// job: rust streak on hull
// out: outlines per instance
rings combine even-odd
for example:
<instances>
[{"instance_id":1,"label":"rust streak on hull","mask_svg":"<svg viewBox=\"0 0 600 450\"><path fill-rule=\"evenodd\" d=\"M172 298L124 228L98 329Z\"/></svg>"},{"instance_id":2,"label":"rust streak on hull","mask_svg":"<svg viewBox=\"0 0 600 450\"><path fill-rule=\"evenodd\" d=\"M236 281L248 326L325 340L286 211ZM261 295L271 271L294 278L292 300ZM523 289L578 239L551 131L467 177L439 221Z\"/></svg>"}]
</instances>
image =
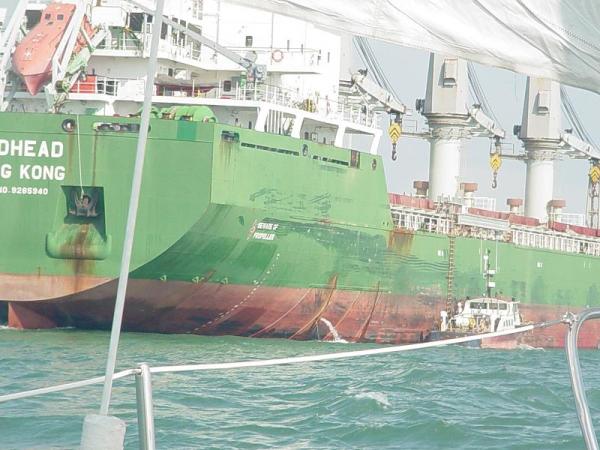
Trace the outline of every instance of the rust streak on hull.
<instances>
[{"instance_id":1,"label":"rust streak on hull","mask_svg":"<svg viewBox=\"0 0 600 450\"><path fill-rule=\"evenodd\" d=\"M329 283L330 287L326 291L326 298L325 302L322 302L321 306L313 317L311 317L309 321L291 336L290 339L301 339L303 334L304 334L311 330L315 325L319 321L323 314L327 309L335 292L337 283L337 275L332 277Z\"/></svg>"},{"instance_id":2,"label":"rust streak on hull","mask_svg":"<svg viewBox=\"0 0 600 450\"><path fill-rule=\"evenodd\" d=\"M373 301L372 306L369 312L367 317L355 336L354 341L359 342L363 340L365 336L367 330L371 322L379 297L379 282L377 288L375 292L375 297Z\"/></svg>"}]
</instances>

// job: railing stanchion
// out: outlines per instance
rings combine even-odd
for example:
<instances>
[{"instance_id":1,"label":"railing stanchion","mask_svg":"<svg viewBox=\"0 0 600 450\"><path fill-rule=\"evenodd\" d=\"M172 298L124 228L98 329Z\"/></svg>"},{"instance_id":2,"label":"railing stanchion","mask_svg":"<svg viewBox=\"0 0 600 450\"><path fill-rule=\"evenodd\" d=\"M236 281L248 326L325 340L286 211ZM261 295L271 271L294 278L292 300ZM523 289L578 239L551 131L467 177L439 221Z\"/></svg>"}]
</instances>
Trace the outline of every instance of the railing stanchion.
<instances>
[{"instance_id":1,"label":"railing stanchion","mask_svg":"<svg viewBox=\"0 0 600 450\"><path fill-rule=\"evenodd\" d=\"M139 440L139 446L140 450L155 450L155 435L153 409L152 387L150 367L145 363L139 364L140 373L135 375L136 383L136 393Z\"/></svg>"},{"instance_id":2,"label":"railing stanchion","mask_svg":"<svg viewBox=\"0 0 600 450\"><path fill-rule=\"evenodd\" d=\"M597 450L599 448L593 424L587 401L579 360L577 344L580 328L586 320L600 318L600 308L589 308L574 316L566 317L566 320L569 324L569 329L565 343L565 348L569 366L572 388L575 399L577 413L587 450Z\"/></svg>"}]
</instances>

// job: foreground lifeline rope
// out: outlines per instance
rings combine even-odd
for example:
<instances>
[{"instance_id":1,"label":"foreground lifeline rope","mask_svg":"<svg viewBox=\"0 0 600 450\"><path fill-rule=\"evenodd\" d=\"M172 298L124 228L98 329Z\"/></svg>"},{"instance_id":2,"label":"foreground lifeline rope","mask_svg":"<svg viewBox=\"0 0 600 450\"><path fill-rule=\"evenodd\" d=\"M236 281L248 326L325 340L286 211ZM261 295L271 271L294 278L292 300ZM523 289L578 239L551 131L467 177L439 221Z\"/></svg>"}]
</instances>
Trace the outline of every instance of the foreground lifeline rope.
<instances>
[{"instance_id":1,"label":"foreground lifeline rope","mask_svg":"<svg viewBox=\"0 0 600 450\"><path fill-rule=\"evenodd\" d=\"M332 360L346 358L402 352L444 346L497 337L513 335L551 326L562 323L563 319L543 322L503 331L487 333L429 342L396 346L390 346L361 350L314 355L262 360L255 360L224 363L216 363L189 365L167 366L150 368L151 373L183 372L194 371L218 370L281 365ZM8 401L56 392L65 391L91 385L103 383L105 378L103 375L95 378L53 386L4 395L0 396L0 403ZM113 380L122 378L139 373L139 369L129 369L115 374Z\"/></svg>"}]
</instances>

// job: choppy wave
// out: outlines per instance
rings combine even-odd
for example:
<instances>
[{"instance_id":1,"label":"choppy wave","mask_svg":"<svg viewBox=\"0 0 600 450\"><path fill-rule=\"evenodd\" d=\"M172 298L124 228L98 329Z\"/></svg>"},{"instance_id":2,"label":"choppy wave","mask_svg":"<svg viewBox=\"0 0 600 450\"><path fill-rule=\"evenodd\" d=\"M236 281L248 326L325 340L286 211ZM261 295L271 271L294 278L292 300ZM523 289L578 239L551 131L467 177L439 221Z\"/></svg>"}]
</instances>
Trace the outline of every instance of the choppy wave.
<instances>
[{"instance_id":1,"label":"choppy wave","mask_svg":"<svg viewBox=\"0 0 600 450\"><path fill-rule=\"evenodd\" d=\"M541 347L535 347L530 345L524 344L518 344L517 349L522 350L527 350L544 351L545 349Z\"/></svg>"},{"instance_id":2,"label":"choppy wave","mask_svg":"<svg viewBox=\"0 0 600 450\"><path fill-rule=\"evenodd\" d=\"M213 372L152 375L157 448L304 448L515 449L576 449L584 447L574 408L564 351L504 351L449 347L409 353L296 365ZM0 394L102 375L109 337L107 332L59 331L3 333L0 342ZM281 339L251 339L223 337L174 336L124 333L120 347L118 370L134 366L142 360L154 365L233 361L312 354L327 351L321 342L297 342ZM83 416L100 405L101 386L0 405L0 448L77 448ZM135 384L130 380L116 381L111 412L127 421L126 448L137 447ZM581 352L585 383L590 387L600 386L600 359L597 352ZM600 390L590 389L592 417L600 414Z\"/></svg>"},{"instance_id":3,"label":"choppy wave","mask_svg":"<svg viewBox=\"0 0 600 450\"><path fill-rule=\"evenodd\" d=\"M387 408L391 406L391 405L386 394L379 392L364 392L353 395L357 399L366 399L375 401L379 405Z\"/></svg>"}]
</instances>

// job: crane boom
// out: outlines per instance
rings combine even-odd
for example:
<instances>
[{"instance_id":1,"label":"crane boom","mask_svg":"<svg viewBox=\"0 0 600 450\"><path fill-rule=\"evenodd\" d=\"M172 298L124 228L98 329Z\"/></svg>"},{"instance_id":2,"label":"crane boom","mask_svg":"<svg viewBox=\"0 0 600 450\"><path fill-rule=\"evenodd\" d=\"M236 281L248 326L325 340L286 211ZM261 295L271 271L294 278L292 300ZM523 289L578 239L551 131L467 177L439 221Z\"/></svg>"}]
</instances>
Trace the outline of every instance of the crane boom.
<instances>
[{"instance_id":1,"label":"crane boom","mask_svg":"<svg viewBox=\"0 0 600 450\"><path fill-rule=\"evenodd\" d=\"M589 143L586 142L571 133L561 133L561 144L563 148L563 152L575 159L587 159L600 160L600 151Z\"/></svg>"},{"instance_id":2,"label":"crane boom","mask_svg":"<svg viewBox=\"0 0 600 450\"><path fill-rule=\"evenodd\" d=\"M359 72L352 75L352 83L363 93L371 97L381 104L390 114L403 115L407 113L408 109L404 104L399 101L390 93L367 78L366 73Z\"/></svg>"}]
</instances>

